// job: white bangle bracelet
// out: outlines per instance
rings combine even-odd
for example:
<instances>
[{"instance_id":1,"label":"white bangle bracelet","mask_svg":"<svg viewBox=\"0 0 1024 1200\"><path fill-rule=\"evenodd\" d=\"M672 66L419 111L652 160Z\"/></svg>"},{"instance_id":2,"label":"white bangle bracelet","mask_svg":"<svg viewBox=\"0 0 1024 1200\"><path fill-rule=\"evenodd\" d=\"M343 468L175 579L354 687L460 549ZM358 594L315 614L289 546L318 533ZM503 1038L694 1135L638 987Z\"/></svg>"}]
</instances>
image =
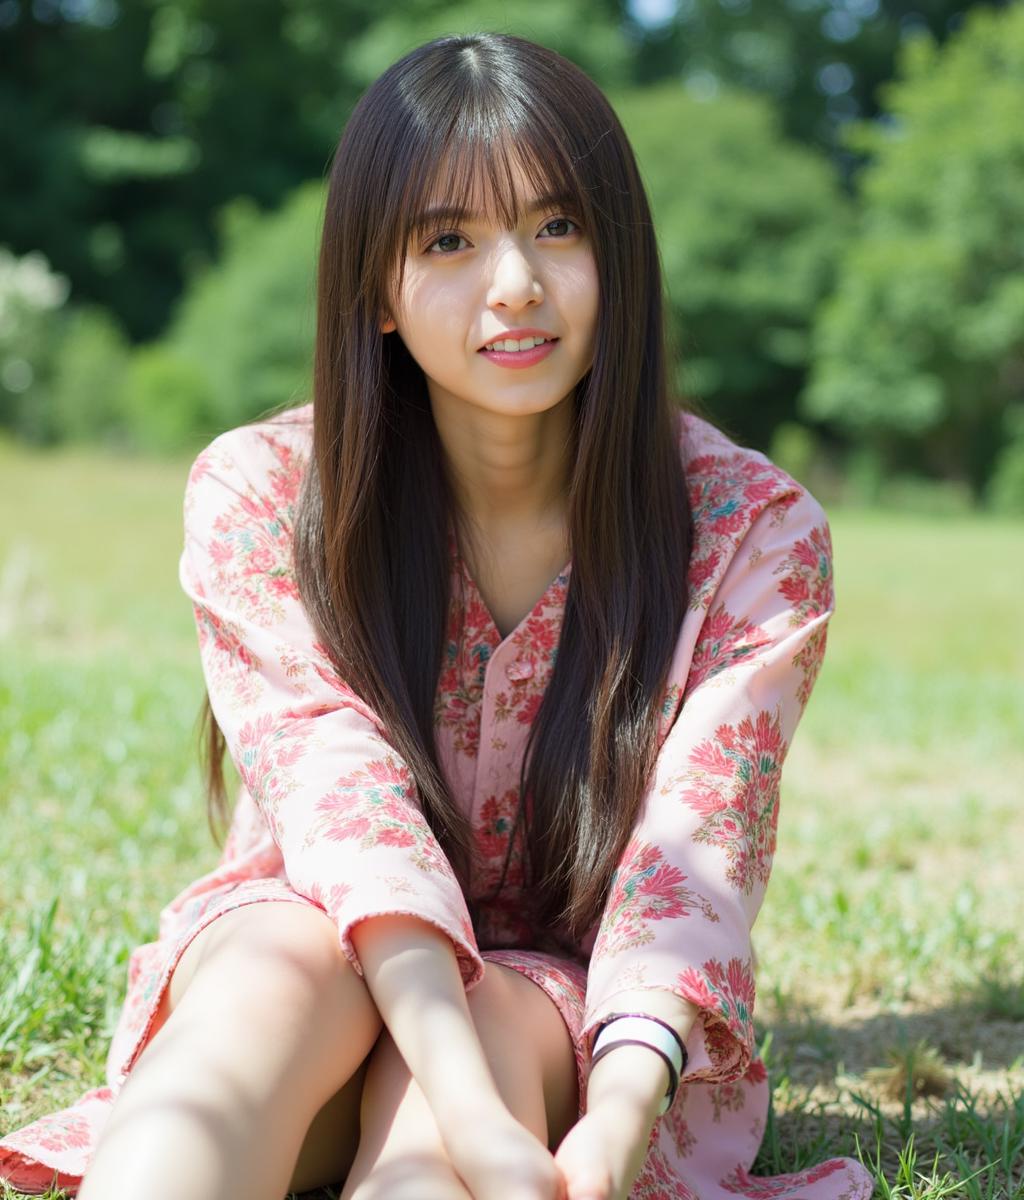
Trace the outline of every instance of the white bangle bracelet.
<instances>
[{"instance_id":1,"label":"white bangle bracelet","mask_svg":"<svg viewBox=\"0 0 1024 1200\"><path fill-rule=\"evenodd\" d=\"M643 1044L654 1050L661 1056L669 1070L669 1084L658 1115L664 1114L672 1103L684 1065L677 1038L656 1019L637 1015L614 1017L600 1029L594 1043L591 1066L615 1046L622 1044Z\"/></svg>"}]
</instances>

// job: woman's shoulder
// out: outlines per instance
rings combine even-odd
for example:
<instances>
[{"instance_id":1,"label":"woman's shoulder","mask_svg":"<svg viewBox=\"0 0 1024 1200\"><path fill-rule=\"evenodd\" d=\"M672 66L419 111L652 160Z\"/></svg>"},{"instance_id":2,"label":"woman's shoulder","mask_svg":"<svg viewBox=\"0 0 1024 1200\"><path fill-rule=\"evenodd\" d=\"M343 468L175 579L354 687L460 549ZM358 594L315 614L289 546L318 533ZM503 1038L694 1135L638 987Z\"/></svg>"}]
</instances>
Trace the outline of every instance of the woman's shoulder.
<instances>
[{"instance_id":1,"label":"woman's shoulder","mask_svg":"<svg viewBox=\"0 0 1024 1200\"><path fill-rule=\"evenodd\" d=\"M193 491L206 479L213 477L232 489L265 505L290 509L296 502L312 445L312 403L307 403L222 431L198 453L189 470L188 489Z\"/></svg>"},{"instance_id":2,"label":"woman's shoulder","mask_svg":"<svg viewBox=\"0 0 1024 1200\"><path fill-rule=\"evenodd\" d=\"M679 412L680 450L686 477L693 521L693 550L689 569L691 606L709 609L731 563L737 559L742 545L749 549L744 558L748 573L779 569L780 562L799 574L810 563L813 570L831 579L831 540L826 511L808 489L761 451L739 444L711 422L695 413Z\"/></svg>"},{"instance_id":3,"label":"woman's shoulder","mask_svg":"<svg viewBox=\"0 0 1024 1200\"><path fill-rule=\"evenodd\" d=\"M679 449L688 484L695 524L734 534L746 529L768 505L782 511L795 506L814 511L823 521L825 512L806 487L761 451L741 444L707 418L681 409L677 415Z\"/></svg>"}]
</instances>

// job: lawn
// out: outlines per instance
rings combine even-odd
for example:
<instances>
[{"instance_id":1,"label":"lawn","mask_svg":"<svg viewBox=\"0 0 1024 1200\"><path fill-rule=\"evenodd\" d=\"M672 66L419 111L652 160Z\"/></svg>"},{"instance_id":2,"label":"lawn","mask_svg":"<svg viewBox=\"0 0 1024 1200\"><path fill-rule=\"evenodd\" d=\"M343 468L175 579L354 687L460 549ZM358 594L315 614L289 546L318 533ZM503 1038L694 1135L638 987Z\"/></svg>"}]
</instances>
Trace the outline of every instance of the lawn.
<instances>
[{"instance_id":1,"label":"lawn","mask_svg":"<svg viewBox=\"0 0 1024 1200\"><path fill-rule=\"evenodd\" d=\"M1024 572L1024 522L850 509L831 511L838 602L824 668L786 764L775 871L754 933L759 962L756 1024L773 1090L772 1118L754 1173L794 1170L831 1154L859 1155L877 1174L878 1196L1024 1198L1024 971L1021 953L1024 743L1024 640L1020 637ZM203 687L190 608L177 582L182 495L189 462L123 460L87 451L32 452L0 443L0 728L0 783L6 839L0 902L0 1132L19 1126L102 1083L105 1052L123 994L127 953L155 936L157 912L181 887L214 864L219 854L207 830L196 757L195 728Z\"/></svg>"}]
</instances>

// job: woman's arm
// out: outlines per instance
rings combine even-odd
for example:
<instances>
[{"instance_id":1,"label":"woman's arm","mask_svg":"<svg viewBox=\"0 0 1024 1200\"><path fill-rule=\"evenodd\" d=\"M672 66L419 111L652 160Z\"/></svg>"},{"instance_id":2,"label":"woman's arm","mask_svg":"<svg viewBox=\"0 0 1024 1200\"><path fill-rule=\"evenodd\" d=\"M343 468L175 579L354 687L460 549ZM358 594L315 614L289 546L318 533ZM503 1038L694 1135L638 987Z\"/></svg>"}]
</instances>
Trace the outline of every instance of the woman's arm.
<instances>
[{"instance_id":1,"label":"woman's arm","mask_svg":"<svg viewBox=\"0 0 1024 1200\"><path fill-rule=\"evenodd\" d=\"M586 1113L557 1148L555 1159L567 1182L567 1200L625 1200L644 1163L651 1135L669 1082L669 1072L661 1057L644 1046L624 1045L603 1057L592 1069L588 1078ZM673 1027L685 1041L699 1014L699 1008L664 988L619 992L615 997L615 1011L645 1013L659 1017Z\"/></svg>"},{"instance_id":2,"label":"woman's arm","mask_svg":"<svg viewBox=\"0 0 1024 1200\"><path fill-rule=\"evenodd\" d=\"M483 1108L504 1108L471 1017L464 987L450 940L437 928L412 916L390 914L364 919L352 928L351 936L363 968L364 979L384 1023L430 1105L441 1130L459 1128L468 1119L478 1118ZM667 1089L668 1072L660 1057L644 1047L625 1046L604 1057L590 1073L586 1106L612 1104L633 1124L651 1126ZM624 1011L646 1012L668 1021L684 1040L698 1013L697 1007L667 991L648 990L619 994L616 1006Z\"/></svg>"},{"instance_id":3,"label":"woman's arm","mask_svg":"<svg viewBox=\"0 0 1024 1200\"><path fill-rule=\"evenodd\" d=\"M442 1132L456 1128L468 1118L478 1116L483 1108L504 1108L478 1036L467 1001L465 988L451 941L440 929L414 916L390 914L363 919L351 929L351 937L363 969L363 978L383 1021L416 1082L421 1087Z\"/></svg>"},{"instance_id":4,"label":"woman's arm","mask_svg":"<svg viewBox=\"0 0 1024 1200\"><path fill-rule=\"evenodd\" d=\"M350 927L372 915L401 913L422 919L450 939L466 988L483 977L484 968L461 885L422 810L413 773L391 743L382 720L339 675L311 623L295 578L293 544L297 502L306 462L306 436L270 422L226 431L199 454L190 470L184 498L184 545L179 567L180 582L193 607L203 671L212 710L237 771L279 849L287 880L293 890L319 904L335 923L343 952L357 974L363 969L349 936Z\"/></svg>"},{"instance_id":5,"label":"woman's arm","mask_svg":"<svg viewBox=\"0 0 1024 1200\"><path fill-rule=\"evenodd\" d=\"M630 1112L622 1114L636 1117L649 1128L657 1114L668 1086L669 1078L668 1068L655 1052L644 1047L623 1046L603 1057L590 1072L587 1091L587 1109L593 1109L595 1105L609 1103ZM618 993L615 998L615 1011L650 1014L667 1022L685 1042L699 1013L698 1007L665 989L648 989Z\"/></svg>"},{"instance_id":6,"label":"woman's arm","mask_svg":"<svg viewBox=\"0 0 1024 1200\"><path fill-rule=\"evenodd\" d=\"M596 1029L609 1013L629 1009L671 1019L669 996L691 1007L684 1038L689 1054L680 1089L698 1080L726 1084L764 1067L755 1063L752 927L763 899L774 854L782 764L820 668L834 602L829 528L823 510L808 492L765 467L766 479L753 478L732 498L717 494L719 510L730 518L725 539L704 538L705 560L722 573L708 584L708 603L689 663L679 709L663 743L639 819L617 869L588 967L587 1010L579 1038L590 1051ZM621 1047L596 1064L590 1081L588 1114L569 1133L555 1155L569 1182L569 1200L624 1200L641 1169L657 1120L657 1104L642 1108L654 1087L660 1096L668 1079L664 1063L656 1085L640 1062L644 1047ZM749 491L762 506L735 547L727 545ZM621 1096L632 1057L647 1083L633 1082L632 1100ZM720 464L723 479L747 479L739 464ZM603 1164L602 1177L586 1188L594 1163Z\"/></svg>"},{"instance_id":7,"label":"woman's arm","mask_svg":"<svg viewBox=\"0 0 1024 1200\"><path fill-rule=\"evenodd\" d=\"M474 1200L508 1200L530 1196L538 1200L553 1200L565 1196L561 1173L547 1145L507 1109L488 1065L467 1000L453 944L436 926L404 914L390 914L362 919L352 930L352 939L362 963L363 977L389 1033L429 1105L452 1166Z\"/></svg>"}]
</instances>

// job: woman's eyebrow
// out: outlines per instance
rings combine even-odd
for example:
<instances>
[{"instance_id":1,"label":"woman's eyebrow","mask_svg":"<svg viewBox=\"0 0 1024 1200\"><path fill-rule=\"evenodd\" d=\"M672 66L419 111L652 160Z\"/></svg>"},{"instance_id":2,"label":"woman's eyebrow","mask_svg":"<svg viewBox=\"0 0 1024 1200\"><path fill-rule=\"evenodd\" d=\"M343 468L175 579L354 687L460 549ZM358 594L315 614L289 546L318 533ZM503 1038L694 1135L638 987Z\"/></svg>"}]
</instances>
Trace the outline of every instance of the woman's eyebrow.
<instances>
[{"instance_id":1,"label":"woman's eyebrow","mask_svg":"<svg viewBox=\"0 0 1024 1200\"><path fill-rule=\"evenodd\" d=\"M477 211L455 203L446 203L433 206L421 212L414 223L415 228L421 229L437 223L473 221L479 219L481 214ZM524 210L527 216L545 209L557 207L573 207L576 203L572 196L563 192L551 192L533 198L526 205Z\"/></svg>"}]
</instances>

